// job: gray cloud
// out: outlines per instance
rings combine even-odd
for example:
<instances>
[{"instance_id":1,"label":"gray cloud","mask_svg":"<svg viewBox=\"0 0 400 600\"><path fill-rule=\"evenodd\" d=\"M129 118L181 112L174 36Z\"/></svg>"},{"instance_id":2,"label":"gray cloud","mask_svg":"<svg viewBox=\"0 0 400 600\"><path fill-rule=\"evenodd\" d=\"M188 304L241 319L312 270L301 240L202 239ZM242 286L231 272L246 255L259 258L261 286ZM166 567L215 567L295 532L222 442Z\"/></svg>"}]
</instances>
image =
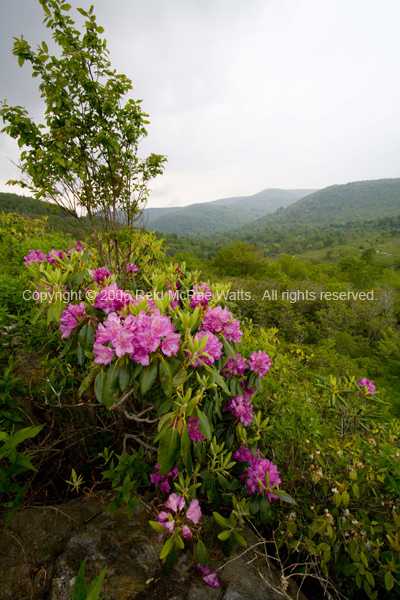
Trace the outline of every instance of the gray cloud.
<instances>
[{"instance_id":1,"label":"gray cloud","mask_svg":"<svg viewBox=\"0 0 400 600\"><path fill-rule=\"evenodd\" d=\"M311 188L358 180L399 176L398 159L400 125L397 117L400 83L397 76L400 60L397 25L400 17L400 4L395 0L325 0L247 0L149 0L138 2L127 0L94 0L95 14L104 28L113 67L133 80L133 98L143 98L143 106L150 115L149 137L142 144L141 153L165 153L169 159L164 175L152 184L153 193L148 206L182 205L231 195L252 194L266 187ZM11 53L13 35L22 34L34 45L50 35L43 26L40 5L34 0L0 0L1 14L0 48L2 60L0 98L26 106L33 117L40 118L41 107L36 81L29 76L29 68L20 69ZM12 169L5 156L18 157L17 147L1 135L0 140L0 189L4 190ZM73 7L91 5L87 1L69 0Z\"/></svg>"}]
</instances>

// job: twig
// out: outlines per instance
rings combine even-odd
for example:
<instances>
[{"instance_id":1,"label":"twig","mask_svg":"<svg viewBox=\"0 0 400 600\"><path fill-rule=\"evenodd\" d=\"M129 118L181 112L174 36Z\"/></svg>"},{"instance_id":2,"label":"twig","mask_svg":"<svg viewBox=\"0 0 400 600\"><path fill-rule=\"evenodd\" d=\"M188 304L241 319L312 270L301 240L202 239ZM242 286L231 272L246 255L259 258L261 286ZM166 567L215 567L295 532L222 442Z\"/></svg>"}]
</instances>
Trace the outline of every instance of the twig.
<instances>
[{"instance_id":1,"label":"twig","mask_svg":"<svg viewBox=\"0 0 400 600\"><path fill-rule=\"evenodd\" d=\"M110 409L110 410L114 410L119 406L128 398L134 393L134 388L132 388L127 392L119 399L118 399Z\"/></svg>"},{"instance_id":2,"label":"twig","mask_svg":"<svg viewBox=\"0 0 400 600\"><path fill-rule=\"evenodd\" d=\"M152 405L151 407L147 409L138 415L130 414L126 411L124 413L127 419L136 421L137 422L143 422L151 424L156 422L160 420L160 417L150 420L152 419L144 418L140 418L140 415L142 415L153 408Z\"/></svg>"},{"instance_id":3,"label":"twig","mask_svg":"<svg viewBox=\"0 0 400 600\"><path fill-rule=\"evenodd\" d=\"M140 444L146 448L152 451L156 451L158 450L154 447L148 444L141 439L137 436L132 434L127 434L124 436L123 443L123 450L125 453L126 449L126 440L129 439L133 439Z\"/></svg>"}]
</instances>

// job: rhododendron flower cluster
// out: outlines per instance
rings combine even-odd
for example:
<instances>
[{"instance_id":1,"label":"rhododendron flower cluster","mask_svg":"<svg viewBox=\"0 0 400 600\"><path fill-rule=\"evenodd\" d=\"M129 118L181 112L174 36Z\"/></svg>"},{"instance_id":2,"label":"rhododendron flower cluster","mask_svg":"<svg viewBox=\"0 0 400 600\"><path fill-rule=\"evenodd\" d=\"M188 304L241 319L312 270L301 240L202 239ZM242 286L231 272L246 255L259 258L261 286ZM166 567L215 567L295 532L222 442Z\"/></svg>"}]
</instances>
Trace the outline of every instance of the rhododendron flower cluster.
<instances>
[{"instance_id":1,"label":"rhododendron flower cluster","mask_svg":"<svg viewBox=\"0 0 400 600\"><path fill-rule=\"evenodd\" d=\"M357 382L357 385L362 386L367 388L366 394L375 394L376 390L376 388L372 381L368 380L365 377Z\"/></svg>"},{"instance_id":2,"label":"rhododendron flower cluster","mask_svg":"<svg viewBox=\"0 0 400 600\"><path fill-rule=\"evenodd\" d=\"M213 309L208 309L202 322L201 327L202 330L207 331L221 333L226 340L230 342L240 342L242 336L242 332L240 329L240 324L238 320L234 319L232 313L225 308L218 306Z\"/></svg>"},{"instance_id":3,"label":"rhododendron flower cluster","mask_svg":"<svg viewBox=\"0 0 400 600\"><path fill-rule=\"evenodd\" d=\"M174 332L174 326L168 316L161 315L157 308L149 316L142 310L137 317L130 314L126 317L118 315L114 312L109 314L107 319L103 324L99 324L93 349L96 364L109 364L115 353L118 358L128 353L134 361L145 366L149 364L149 353L154 352L160 347L165 356L176 355L179 348L180 335ZM110 343L112 347L104 345Z\"/></svg>"},{"instance_id":4,"label":"rhododendron flower cluster","mask_svg":"<svg viewBox=\"0 0 400 600\"><path fill-rule=\"evenodd\" d=\"M206 583L211 587L215 588L220 587L221 584L217 577L217 576L216 572L211 572L209 565L207 565L204 569L199 562L196 566L204 576L202 580Z\"/></svg>"},{"instance_id":5,"label":"rhododendron flower cluster","mask_svg":"<svg viewBox=\"0 0 400 600\"><path fill-rule=\"evenodd\" d=\"M237 363L233 358L229 358L225 366L221 372L223 375L227 377L231 375L243 375L246 369L247 365L245 359L238 354L237 355Z\"/></svg>"},{"instance_id":6,"label":"rhododendron flower cluster","mask_svg":"<svg viewBox=\"0 0 400 600\"><path fill-rule=\"evenodd\" d=\"M190 525L183 523L183 519L188 520L196 526L199 522L202 514L199 503L197 499L192 500L185 514L182 513L186 503L185 499L181 496L173 492L168 498L168 500L163 504L167 511L164 510L159 513L157 517L157 521L168 533L172 533L176 527L181 526L182 537L186 539L193 536L192 530ZM160 542L164 534L161 534L159 538Z\"/></svg>"},{"instance_id":7,"label":"rhododendron flower cluster","mask_svg":"<svg viewBox=\"0 0 400 600\"><path fill-rule=\"evenodd\" d=\"M253 466L254 466L256 462L260 457L260 453L258 449L256 452L256 458L254 455L246 446L242 446L233 456L232 458L237 461L240 462L248 462ZM240 476L243 477L245 476Z\"/></svg>"},{"instance_id":8,"label":"rhododendron flower cluster","mask_svg":"<svg viewBox=\"0 0 400 600\"><path fill-rule=\"evenodd\" d=\"M251 425L254 417L253 408L249 400L247 401L240 395L229 401L227 408L231 411L234 418L239 419L241 423L243 423L244 427Z\"/></svg>"},{"instance_id":9,"label":"rhododendron flower cluster","mask_svg":"<svg viewBox=\"0 0 400 600\"><path fill-rule=\"evenodd\" d=\"M102 283L111 276L110 272L104 267L100 267L102 268L95 269L93 272L93 279L96 283L100 284Z\"/></svg>"},{"instance_id":10,"label":"rhododendron flower cluster","mask_svg":"<svg viewBox=\"0 0 400 600\"><path fill-rule=\"evenodd\" d=\"M163 492L168 493L171 491L171 486L168 480L172 477L173 479L177 479L178 475L178 471L177 466L170 472L167 475L163 476L159 473L159 468L158 463L155 463L156 472L150 475L150 481Z\"/></svg>"},{"instance_id":11,"label":"rhododendron flower cluster","mask_svg":"<svg viewBox=\"0 0 400 600\"><path fill-rule=\"evenodd\" d=\"M233 459L242 462L249 462L250 466L246 474L241 478L245 478L249 494L253 494L258 492L263 494L267 493L268 500L276 499L279 497L266 489L276 485L277 490L281 481L277 467L277 466L267 459L261 458L257 450L257 458L255 458L251 451L244 446L233 455ZM269 480L267 483L267 474L268 473Z\"/></svg>"},{"instance_id":12,"label":"rhododendron flower cluster","mask_svg":"<svg viewBox=\"0 0 400 600\"><path fill-rule=\"evenodd\" d=\"M67 338L77 326L79 321L83 318L87 316L85 312L86 306L82 301L78 304L69 304L65 311L64 310L60 319L60 326L59 328L62 333L62 338Z\"/></svg>"},{"instance_id":13,"label":"rhododendron flower cluster","mask_svg":"<svg viewBox=\"0 0 400 600\"><path fill-rule=\"evenodd\" d=\"M73 251L83 252L83 247L80 242L76 242L75 249L70 246L68 252L64 253L65 252L53 249L51 249L48 255L39 250L29 250L29 254L24 257L24 263L26 267L31 263L38 263L47 262L53 264L58 263L57 258L64 260L66 256L66 258L70 258Z\"/></svg>"},{"instance_id":14,"label":"rhododendron flower cluster","mask_svg":"<svg viewBox=\"0 0 400 600\"><path fill-rule=\"evenodd\" d=\"M199 286L197 283L193 288L193 295L190 303L190 307L194 308L199 305L204 309L206 308L208 304L212 297L212 293L210 287L204 282Z\"/></svg>"},{"instance_id":15,"label":"rhododendron flower cluster","mask_svg":"<svg viewBox=\"0 0 400 600\"><path fill-rule=\"evenodd\" d=\"M207 336L207 342L204 350L202 350L210 356L208 357L201 357L201 361L208 365L212 364L219 359L222 353L223 345L216 336L211 333L207 331L203 331L196 334L195 339L201 339L205 336ZM192 365L193 367L200 366L201 364L200 360L195 360Z\"/></svg>"},{"instance_id":16,"label":"rhododendron flower cluster","mask_svg":"<svg viewBox=\"0 0 400 600\"><path fill-rule=\"evenodd\" d=\"M256 352L253 352L250 356L248 360L248 365L250 370L258 374L259 378L264 376L269 370L271 365L271 361L268 354L260 350Z\"/></svg>"},{"instance_id":17,"label":"rhododendron flower cluster","mask_svg":"<svg viewBox=\"0 0 400 600\"><path fill-rule=\"evenodd\" d=\"M55 264L57 261L56 259L58 258L62 260L63 260L63 251L58 251L54 249L52 249L49 253L47 257L47 262Z\"/></svg>"},{"instance_id":18,"label":"rhododendron flower cluster","mask_svg":"<svg viewBox=\"0 0 400 600\"><path fill-rule=\"evenodd\" d=\"M47 255L39 250L35 251L34 250L30 250L28 256L24 257L24 263L27 267L30 263L34 262L39 263L43 262L47 260Z\"/></svg>"},{"instance_id":19,"label":"rhododendron flower cluster","mask_svg":"<svg viewBox=\"0 0 400 600\"><path fill-rule=\"evenodd\" d=\"M111 284L106 286L100 291L95 300L94 307L104 310L107 315L112 312L121 310L124 305L130 302L134 302L130 294L125 292L118 287L116 283Z\"/></svg>"},{"instance_id":20,"label":"rhododendron flower cluster","mask_svg":"<svg viewBox=\"0 0 400 600\"><path fill-rule=\"evenodd\" d=\"M128 263L126 266L126 272L129 273L138 273L139 269L139 267L133 263Z\"/></svg>"},{"instance_id":21,"label":"rhododendron flower cluster","mask_svg":"<svg viewBox=\"0 0 400 600\"><path fill-rule=\"evenodd\" d=\"M197 441L201 441L205 440L205 439L200 432L198 426L198 418L197 416L194 418L190 417L188 420L188 430L189 436L192 440Z\"/></svg>"}]
</instances>

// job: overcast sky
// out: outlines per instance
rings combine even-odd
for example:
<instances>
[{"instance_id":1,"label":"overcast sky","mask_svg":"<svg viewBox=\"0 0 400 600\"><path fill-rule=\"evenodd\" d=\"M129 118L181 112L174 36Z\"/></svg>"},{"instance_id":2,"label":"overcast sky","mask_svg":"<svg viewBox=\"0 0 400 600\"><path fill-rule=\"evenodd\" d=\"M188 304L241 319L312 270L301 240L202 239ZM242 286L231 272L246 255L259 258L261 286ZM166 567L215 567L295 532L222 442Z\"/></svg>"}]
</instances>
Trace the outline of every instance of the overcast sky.
<instances>
[{"instance_id":1,"label":"overcast sky","mask_svg":"<svg viewBox=\"0 0 400 600\"><path fill-rule=\"evenodd\" d=\"M143 98L142 108L150 115L149 136L141 145L141 154L152 152L169 156L164 176L152 182L150 207L184 205L230 196L254 194L266 188L317 188L360 180L399 177L400 123L398 115L400 103L400 4L398 0L207 0L70 0L70 15L80 19L74 8L94 5L98 23L104 27L112 66L133 80L132 98ZM13 37L22 35L34 46L43 40L49 42L49 31L42 23L42 11L38 0L0 0L0 99L27 107L30 115L40 120L43 111L37 88L38 80L31 78L29 65L20 68L12 53ZM18 171L8 159L18 160L18 146L5 133L0 138L0 191L20 191L4 185L9 178L18 176Z\"/></svg>"}]
</instances>

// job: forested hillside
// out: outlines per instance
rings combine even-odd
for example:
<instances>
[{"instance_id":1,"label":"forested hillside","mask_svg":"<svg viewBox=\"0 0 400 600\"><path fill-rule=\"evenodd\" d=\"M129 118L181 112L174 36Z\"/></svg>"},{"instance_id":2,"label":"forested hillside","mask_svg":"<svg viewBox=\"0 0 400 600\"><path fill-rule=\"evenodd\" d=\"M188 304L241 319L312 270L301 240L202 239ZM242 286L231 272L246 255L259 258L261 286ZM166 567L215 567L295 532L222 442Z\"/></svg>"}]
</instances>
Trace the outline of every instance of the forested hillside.
<instances>
[{"instance_id":1,"label":"forested hillside","mask_svg":"<svg viewBox=\"0 0 400 600\"><path fill-rule=\"evenodd\" d=\"M334 185L315 192L299 200L285 209L259 219L249 227L245 227L242 231L249 231L261 233L267 228L274 225L311 224L345 224L349 221L365 220L374 219L385 216L395 216L400 214L400 179L382 179L349 183L344 185Z\"/></svg>"},{"instance_id":2,"label":"forested hillside","mask_svg":"<svg viewBox=\"0 0 400 600\"><path fill-rule=\"evenodd\" d=\"M251 223L260 217L288 205L309 194L315 190L294 190L266 189L252 196L245 196L220 199L215 201L195 204L180 208L173 208L145 209L144 214L147 219L147 229L159 231L163 233L194 236L199 237L238 229L247 223Z\"/></svg>"}]
</instances>

